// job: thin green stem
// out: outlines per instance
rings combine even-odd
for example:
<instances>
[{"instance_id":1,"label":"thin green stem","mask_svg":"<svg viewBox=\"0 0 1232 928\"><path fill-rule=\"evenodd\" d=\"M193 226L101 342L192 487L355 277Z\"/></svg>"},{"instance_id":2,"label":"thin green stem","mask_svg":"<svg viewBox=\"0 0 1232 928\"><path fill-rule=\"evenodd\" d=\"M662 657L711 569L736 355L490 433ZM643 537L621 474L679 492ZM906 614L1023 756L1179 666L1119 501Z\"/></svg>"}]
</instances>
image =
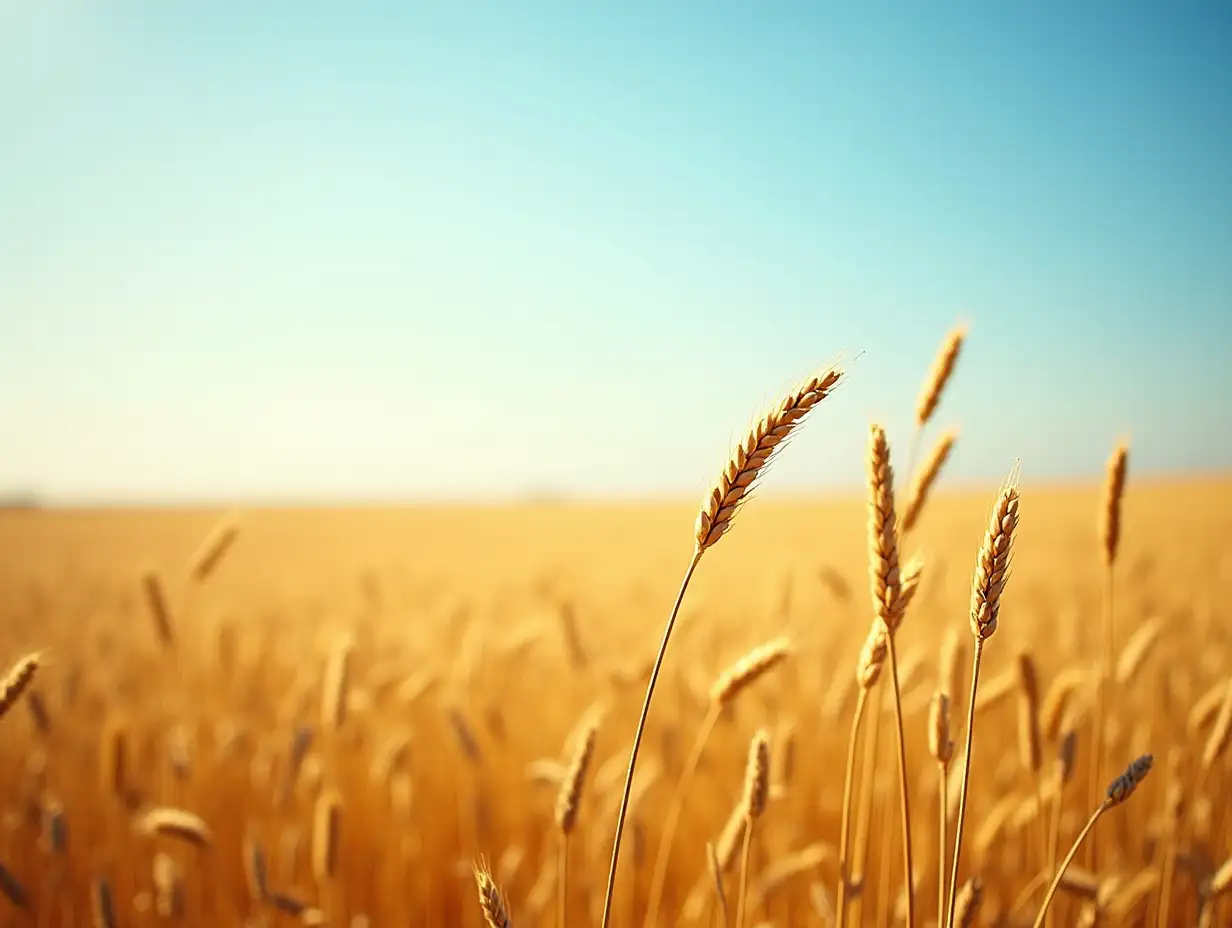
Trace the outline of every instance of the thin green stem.
<instances>
[{"instance_id":1,"label":"thin green stem","mask_svg":"<svg viewBox=\"0 0 1232 928\"><path fill-rule=\"evenodd\" d=\"M605 896L601 928L608 928L610 921L615 882L625 821L627 814L637 759L655 686L663 664L667 648L687 587L703 553L703 549L696 547L682 581L676 599L664 629L663 635L648 683L632 746L618 814Z\"/></svg>"}]
</instances>

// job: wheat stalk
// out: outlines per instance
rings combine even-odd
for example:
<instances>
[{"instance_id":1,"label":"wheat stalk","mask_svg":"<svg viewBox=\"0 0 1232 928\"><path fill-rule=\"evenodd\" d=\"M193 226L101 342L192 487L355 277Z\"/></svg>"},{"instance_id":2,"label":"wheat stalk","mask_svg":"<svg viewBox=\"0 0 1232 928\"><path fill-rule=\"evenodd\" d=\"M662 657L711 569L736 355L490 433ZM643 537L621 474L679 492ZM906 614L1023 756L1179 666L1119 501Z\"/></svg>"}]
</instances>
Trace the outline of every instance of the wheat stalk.
<instances>
[{"instance_id":1,"label":"wheat stalk","mask_svg":"<svg viewBox=\"0 0 1232 928\"><path fill-rule=\"evenodd\" d=\"M869 518L868 522L870 584L875 614L885 628L890 666L897 739L904 870L906 877L906 916L908 928L914 927L914 891L905 738L895 636L903 615L899 607L901 589L898 552L898 535L894 499L893 477L888 440L882 426L875 424L870 427L868 459Z\"/></svg>"},{"instance_id":2,"label":"wheat stalk","mask_svg":"<svg viewBox=\"0 0 1232 928\"><path fill-rule=\"evenodd\" d=\"M944 433L934 446L929 456L913 476L908 491L901 521L901 532L904 537L915 527L929 494L950 454L958 434L952 430Z\"/></svg>"},{"instance_id":3,"label":"wheat stalk","mask_svg":"<svg viewBox=\"0 0 1232 928\"><path fill-rule=\"evenodd\" d=\"M1108 786L1104 800L1095 808L1077 837L1053 878L1032 928L1039 928L1043 925L1048 908L1067 869L1086 838L1102 815L1112 808L1122 804L1129 798L1149 773L1153 763L1153 755L1145 754L1133 761L1125 771Z\"/></svg>"},{"instance_id":4,"label":"wheat stalk","mask_svg":"<svg viewBox=\"0 0 1232 928\"><path fill-rule=\"evenodd\" d=\"M558 794L555 809L555 820L560 834L558 891L559 901L559 926L565 928L567 920L567 899L569 838L575 826L584 782L593 757L597 731L597 718L592 714L588 714L576 743L574 753Z\"/></svg>"},{"instance_id":5,"label":"wheat stalk","mask_svg":"<svg viewBox=\"0 0 1232 928\"><path fill-rule=\"evenodd\" d=\"M947 925L953 928L956 895L969 782L975 711L981 658L985 641L993 635L997 629L1001 598L1009 576L1014 535L1019 519L1018 469L1016 465L1002 488L992 513L977 560L973 581L970 615L970 624L975 643L974 649L962 776L949 891L950 907Z\"/></svg>"},{"instance_id":6,"label":"wheat stalk","mask_svg":"<svg viewBox=\"0 0 1232 928\"><path fill-rule=\"evenodd\" d=\"M735 922L735 928L743 928L752 842L755 824L764 812L768 795L770 755L768 733L764 730L758 730L752 739L748 756L741 808L745 825L744 829L742 859Z\"/></svg>"},{"instance_id":7,"label":"wheat stalk","mask_svg":"<svg viewBox=\"0 0 1232 928\"><path fill-rule=\"evenodd\" d=\"M1101 503L1099 510L1099 531L1104 569L1102 604L1104 643L1099 684L1096 695L1092 734L1092 751L1088 787L1092 802L1098 793L1099 784L1102 780L1105 749L1107 701L1113 677L1113 660L1116 653L1115 607L1114 600L1114 571L1121 536L1121 509L1126 477L1128 449L1123 442L1114 449L1107 463ZM1091 842L1090 857L1092 869L1097 869L1097 842Z\"/></svg>"},{"instance_id":8,"label":"wheat stalk","mask_svg":"<svg viewBox=\"0 0 1232 928\"><path fill-rule=\"evenodd\" d=\"M808 378L785 396L752 427L744 439L732 452L717 482L704 498L695 523L694 550L666 624L647 686L632 745L616 824L600 928L609 927L620 849L637 760L653 695L684 595L703 554L728 532L736 515L777 453L803 423L807 415L838 386L843 376L841 369L832 366Z\"/></svg>"}]
</instances>

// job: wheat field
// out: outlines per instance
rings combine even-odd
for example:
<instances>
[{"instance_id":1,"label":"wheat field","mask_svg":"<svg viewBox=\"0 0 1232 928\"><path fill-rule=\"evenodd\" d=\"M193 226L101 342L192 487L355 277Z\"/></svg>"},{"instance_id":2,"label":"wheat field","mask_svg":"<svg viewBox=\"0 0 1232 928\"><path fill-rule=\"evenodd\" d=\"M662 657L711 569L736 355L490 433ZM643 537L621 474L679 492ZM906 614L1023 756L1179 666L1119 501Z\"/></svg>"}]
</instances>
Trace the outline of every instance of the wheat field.
<instances>
[{"instance_id":1,"label":"wheat field","mask_svg":"<svg viewBox=\"0 0 1232 928\"><path fill-rule=\"evenodd\" d=\"M1111 575L1106 568L1107 504L1098 461L1089 483L1066 488L1020 484L1011 578L990 559L993 634L973 619L973 580L998 488L947 493L944 474L907 532L894 529L894 491L822 500L758 495L718 543L697 540L735 510L698 526L696 505L545 505L296 511L9 511L0 513L0 661L10 668L32 653L38 666L2 700L0 925L329 925L367 926L600 925L629 754L657 644L690 558L696 563L646 719L608 915L610 925L694 925L934 925L949 904L959 925L1232 925L1232 749L1232 633L1222 595L1232 576L1232 480L1136 481L1130 453ZM984 630L967 796L960 802L976 626ZM878 629L894 629L870 687L859 682ZM1095 811L1097 820L1037 918L1060 861ZM963 835L957 871L950 868L959 819ZM1106 747L1097 768L1092 748L1099 729ZM857 703L864 705L859 739L851 741ZM904 849L910 847L914 879L908 894ZM1114 803L1105 792L1128 769Z\"/></svg>"}]
</instances>

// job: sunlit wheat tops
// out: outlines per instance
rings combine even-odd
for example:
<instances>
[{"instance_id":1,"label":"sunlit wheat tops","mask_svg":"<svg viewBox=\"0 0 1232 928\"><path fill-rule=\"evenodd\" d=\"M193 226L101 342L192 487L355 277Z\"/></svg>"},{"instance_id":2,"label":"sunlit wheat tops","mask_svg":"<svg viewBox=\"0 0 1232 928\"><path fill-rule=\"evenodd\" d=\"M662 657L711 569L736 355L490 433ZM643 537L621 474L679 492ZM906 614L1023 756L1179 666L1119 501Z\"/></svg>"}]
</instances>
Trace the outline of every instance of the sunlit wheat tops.
<instances>
[{"instance_id":1,"label":"sunlit wheat tops","mask_svg":"<svg viewBox=\"0 0 1232 928\"><path fill-rule=\"evenodd\" d=\"M870 429L867 463L869 495L868 516L870 583L875 613L892 635L898 623L898 604L900 585L897 532L894 502L893 479L888 442L883 428L875 423Z\"/></svg>"},{"instance_id":2,"label":"sunlit wheat tops","mask_svg":"<svg viewBox=\"0 0 1232 928\"><path fill-rule=\"evenodd\" d=\"M953 371L966 335L966 327L959 326L950 333L937 355L917 401L916 410L916 427L921 427L928 422L936 408L940 397Z\"/></svg>"},{"instance_id":3,"label":"sunlit wheat tops","mask_svg":"<svg viewBox=\"0 0 1232 928\"><path fill-rule=\"evenodd\" d=\"M790 641L785 637L780 637L752 649L723 671L710 688L710 700L721 707L728 705L742 691L785 659L790 654Z\"/></svg>"},{"instance_id":4,"label":"sunlit wheat tops","mask_svg":"<svg viewBox=\"0 0 1232 928\"><path fill-rule=\"evenodd\" d=\"M805 416L833 391L843 376L839 369L832 367L810 378L793 390L751 428L744 440L733 449L727 464L715 485L704 498L696 521L695 540L699 553L712 546L729 530L732 520L781 445L803 421Z\"/></svg>"},{"instance_id":5,"label":"sunlit wheat tops","mask_svg":"<svg viewBox=\"0 0 1232 928\"><path fill-rule=\"evenodd\" d=\"M0 717L4 716L28 689L34 678L40 664L40 653L32 653L20 659L0 681Z\"/></svg>"},{"instance_id":6,"label":"sunlit wheat tops","mask_svg":"<svg viewBox=\"0 0 1232 928\"><path fill-rule=\"evenodd\" d=\"M972 633L976 638L986 639L996 632L1001 596L1008 579L1012 550L1012 544L1019 517L1019 494L1017 486L1017 468L1002 489L995 507L978 556L973 583L970 617Z\"/></svg>"},{"instance_id":7,"label":"sunlit wheat tops","mask_svg":"<svg viewBox=\"0 0 1232 928\"><path fill-rule=\"evenodd\" d=\"M567 835L571 833L575 824L584 781L593 756L597 730L597 720L593 715L588 718L577 742L571 762L558 794L555 810L555 820L560 831Z\"/></svg>"},{"instance_id":8,"label":"sunlit wheat tops","mask_svg":"<svg viewBox=\"0 0 1232 928\"><path fill-rule=\"evenodd\" d=\"M1107 465L1102 504L1100 508L1100 535L1105 564L1110 566L1115 562L1119 546L1121 515L1121 506L1124 490L1127 467L1128 446L1123 443L1116 447L1109 459Z\"/></svg>"},{"instance_id":9,"label":"sunlit wheat tops","mask_svg":"<svg viewBox=\"0 0 1232 928\"><path fill-rule=\"evenodd\" d=\"M912 477L901 519L901 532L905 534L913 530L930 492L950 454L957 437L957 433L951 430L944 433L934 446L928 458Z\"/></svg>"},{"instance_id":10,"label":"sunlit wheat tops","mask_svg":"<svg viewBox=\"0 0 1232 928\"><path fill-rule=\"evenodd\" d=\"M489 928L510 928L511 922L508 908L502 893L496 884L485 862L473 866L473 870L479 898L480 909Z\"/></svg>"}]
</instances>

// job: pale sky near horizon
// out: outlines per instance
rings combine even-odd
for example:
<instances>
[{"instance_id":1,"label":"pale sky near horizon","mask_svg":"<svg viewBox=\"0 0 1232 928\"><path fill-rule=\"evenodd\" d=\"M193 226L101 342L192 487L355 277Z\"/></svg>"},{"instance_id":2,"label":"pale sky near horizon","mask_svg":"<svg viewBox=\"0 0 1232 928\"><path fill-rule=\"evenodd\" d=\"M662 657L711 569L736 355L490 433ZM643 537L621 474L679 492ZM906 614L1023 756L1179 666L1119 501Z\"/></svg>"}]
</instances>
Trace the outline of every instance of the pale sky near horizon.
<instances>
[{"instance_id":1,"label":"pale sky near horizon","mask_svg":"<svg viewBox=\"0 0 1232 928\"><path fill-rule=\"evenodd\" d=\"M699 2L409 4L0 2L0 491L33 490L62 501L324 500L498 496L544 490L582 494L696 494L713 479L734 437L778 390L839 351L856 358L844 387L822 406L767 480L767 490L859 484L869 420L886 423L902 465L917 387L947 329L968 321L969 342L937 423L962 430L949 479L995 481L1020 457L1025 480L1096 477L1117 437L1130 436L1136 474L1232 469L1232 7L1218 3L844 4Z\"/></svg>"}]
</instances>

